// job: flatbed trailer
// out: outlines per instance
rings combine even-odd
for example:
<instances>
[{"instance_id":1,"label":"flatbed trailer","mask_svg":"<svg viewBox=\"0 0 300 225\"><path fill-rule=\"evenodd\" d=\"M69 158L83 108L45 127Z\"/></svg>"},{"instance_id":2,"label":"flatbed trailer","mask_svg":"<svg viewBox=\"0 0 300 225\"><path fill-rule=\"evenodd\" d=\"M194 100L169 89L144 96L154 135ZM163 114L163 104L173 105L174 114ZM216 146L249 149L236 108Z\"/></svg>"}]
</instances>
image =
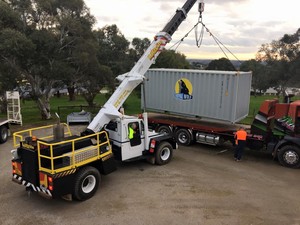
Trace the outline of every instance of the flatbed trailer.
<instances>
[{"instance_id":1,"label":"flatbed trailer","mask_svg":"<svg viewBox=\"0 0 300 225\"><path fill-rule=\"evenodd\" d=\"M220 145L226 141L234 142L234 134L239 126L235 124L229 123L216 122L208 120L204 120L199 118L195 118L184 116L180 116L157 113L148 113L148 119L149 127L158 132L165 133L173 134L178 143L182 145L189 145L194 142L204 143L211 145Z\"/></svg>"},{"instance_id":2,"label":"flatbed trailer","mask_svg":"<svg viewBox=\"0 0 300 225\"><path fill-rule=\"evenodd\" d=\"M223 122L208 120L204 120L200 118L184 117L182 116L170 115L159 113L148 113L148 122L151 128L159 132L163 132L173 134L176 138L177 142L183 145L188 145L195 141L201 143L215 145L219 145L227 141L234 143L234 136L236 131L241 127L248 131L247 140L247 145L252 147L257 148L262 146L264 141L264 136L262 135L252 134L249 126L242 124L225 123ZM197 141L194 135L190 136L186 136L185 134L181 134L181 137L179 130L182 129L187 129L189 134L195 134L195 132L201 132L202 134L206 134L207 141L201 140L203 139ZM219 142L210 142L208 134L215 137L219 136ZM185 131L181 130L181 132L187 133ZM192 137L191 141L187 140Z\"/></svg>"},{"instance_id":3,"label":"flatbed trailer","mask_svg":"<svg viewBox=\"0 0 300 225\"><path fill-rule=\"evenodd\" d=\"M253 149L270 153L274 159L278 159L279 163L283 166L293 168L300 168L300 100L288 103L281 103L276 99L272 100L267 100L262 103L258 113L249 128L244 125L240 125L234 124L209 121L198 118L190 118L184 115L179 116L159 113L149 113L148 118L149 127L159 132L172 134L175 138L178 144L185 145L189 145L194 142L212 145L222 145L225 141L229 141L234 145L234 136L237 129L241 126L247 129L247 147Z\"/></svg>"}]
</instances>

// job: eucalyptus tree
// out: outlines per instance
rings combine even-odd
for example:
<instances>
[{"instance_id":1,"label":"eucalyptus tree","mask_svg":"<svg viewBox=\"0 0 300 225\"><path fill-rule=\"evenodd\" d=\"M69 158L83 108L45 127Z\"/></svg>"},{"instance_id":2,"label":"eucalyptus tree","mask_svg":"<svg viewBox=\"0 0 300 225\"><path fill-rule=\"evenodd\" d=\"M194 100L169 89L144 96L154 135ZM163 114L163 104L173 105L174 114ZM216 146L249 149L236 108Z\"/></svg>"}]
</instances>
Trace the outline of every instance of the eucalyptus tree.
<instances>
[{"instance_id":1,"label":"eucalyptus tree","mask_svg":"<svg viewBox=\"0 0 300 225\"><path fill-rule=\"evenodd\" d=\"M256 59L265 63L267 68L267 73L273 82L274 80L273 86L280 92L284 94L284 91L288 85L294 85L296 80L299 84L300 78L299 79L300 65L300 28L295 33L290 35L286 34L278 40L274 40L270 43L263 44L260 48L257 54Z\"/></svg>"},{"instance_id":2,"label":"eucalyptus tree","mask_svg":"<svg viewBox=\"0 0 300 225\"><path fill-rule=\"evenodd\" d=\"M80 58L82 54L77 54L76 48L84 42L93 39L92 27L95 21L94 17L90 15L89 9L85 5L84 0L25 0L21 1L17 0L5 0L0 3L5 6L6 13L9 17L1 17L0 25L1 33L0 37L3 41L0 46L1 56L1 62L15 69L17 74L24 80L30 83L32 91L31 95L40 110L42 119L47 119L51 118L50 107L50 103L51 90L54 85L62 80L66 80L70 83L79 82L84 79L84 71ZM16 26L4 26L10 23Z\"/></svg>"}]
</instances>

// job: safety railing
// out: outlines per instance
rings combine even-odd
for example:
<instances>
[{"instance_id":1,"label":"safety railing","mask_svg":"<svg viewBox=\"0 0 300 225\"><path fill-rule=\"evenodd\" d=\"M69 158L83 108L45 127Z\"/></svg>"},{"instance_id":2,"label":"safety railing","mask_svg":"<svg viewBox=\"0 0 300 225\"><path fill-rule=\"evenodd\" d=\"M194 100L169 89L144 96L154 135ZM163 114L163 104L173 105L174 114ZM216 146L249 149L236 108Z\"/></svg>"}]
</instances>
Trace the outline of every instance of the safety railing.
<instances>
[{"instance_id":1,"label":"safety railing","mask_svg":"<svg viewBox=\"0 0 300 225\"><path fill-rule=\"evenodd\" d=\"M104 131L97 133L64 141L50 143L45 141L39 140L37 142L38 160L39 170L48 173L53 174L76 168L100 159L112 153L111 147L109 141L107 133Z\"/></svg>"},{"instance_id":2,"label":"safety railing","mask_svg":"<svg viewBox=\"0 0 300 225\"><path fill-rule=\"evenodd\" d=\"M35 137L36 139L43 140L50 140L54 138L53 131L54 126L57 126L55 125L46 125L48 126L44 126L35 128L31 128L29 129L16 132L13 135L13 142L14 148L15 148L19 147L21 142L25 140L25 138L30 137ZM67 137L72 135L71 131L69 127L66 123L64 123L60 125L63 125L64 127L64 136Z\"/></svg>"}]
</instances>

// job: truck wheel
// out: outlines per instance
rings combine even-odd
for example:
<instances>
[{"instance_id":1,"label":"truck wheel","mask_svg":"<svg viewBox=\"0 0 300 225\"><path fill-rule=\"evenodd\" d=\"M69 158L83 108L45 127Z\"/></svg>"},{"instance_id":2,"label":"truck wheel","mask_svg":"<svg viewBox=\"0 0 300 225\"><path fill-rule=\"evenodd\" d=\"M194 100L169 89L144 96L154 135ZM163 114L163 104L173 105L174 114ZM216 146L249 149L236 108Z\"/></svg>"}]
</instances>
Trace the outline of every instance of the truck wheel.
<instances>
[{"instance_id":1,"label":"truck wheel","mask_svg":"<svg viewBox=\"0 0 300 225\"><path fill-rule=\"evenodd\" d=\"M191 134L190 134L188 130L184 129L180 129L176 131L175 136L176 140L178 143L178 144L187 146L191 144L192 140Z\"/></svg>"},{"instance_id":2,"label":"truck wheel","mask_svg":"<svg viewBox=\"0 0 300 225\"><path fill-rule=\"evenodd\" d=\"M155 155L155 160L156 164L161 165L163 165L169 163L172 158L173 153L173 149L170 143L166 142L162 142L158 147L156 152Z\"/></svg>"},{"instance_id":3,"label":"truck wheel","mask_svg":"<svg viewBox=\"0 0 300 225\"><path fill-rule=\"evenodd\" d=\"M300 166L300 150L297 146L287 145L280 149L278 153L278 159L281 165L284 166L292 168L299 168Z\"/></svg>"},{"instance_id":4,"label":"truck wheel","mask_svg":"<svg viewBox=\"0 0 300 225\"><path fill-rule=\"evenodd\" d=\"M158 133L171 134L172 134L172 133L171 129L167 126L163 125L164 126L160 126L157 130Z\"/></svg>"},{"instance_id":5,"label":"truck wheel","mask_svg":"<svg viewBox=\"0 0 300 225\"><path fill-rule=\"evenodd\" d=\"M0 143L5 143L7 141L8 137L8 128L5 126L1 126L0 129Z\"/></svg>"},{"instance_id":6,"label":"truck wheel","mask_svg":"<svg viewBox=\"0 0 300 225\"><path fill-rule=\"evenodd\" d=\"M96 192L98 188L101 178L99 171L96 168L88 166L81 169L76 176L75 181L73 196L76 200L82 201L86 200L92 197Z\"/></svg>"}]
</instances>

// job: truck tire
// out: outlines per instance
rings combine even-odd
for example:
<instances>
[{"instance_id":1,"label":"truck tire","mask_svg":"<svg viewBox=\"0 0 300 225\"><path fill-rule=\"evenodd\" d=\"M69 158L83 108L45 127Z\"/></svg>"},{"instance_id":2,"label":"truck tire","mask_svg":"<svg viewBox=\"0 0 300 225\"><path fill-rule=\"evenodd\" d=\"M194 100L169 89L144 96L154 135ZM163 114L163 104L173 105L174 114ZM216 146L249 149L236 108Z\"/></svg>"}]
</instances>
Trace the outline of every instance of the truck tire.
<instances>
[{"instance_id":1,"label":"truck tire","mask_svg":"<svg viewBox=\"0 0 300 225\"><path fill-rule=\"evenodd\" d=\"M190 133L187 129L178 129L175 134L175 137L178 144L186 146L190 145L192 141L192 137Z\"/></svg>"},{"instance_id":2,"label":"truck tire","mask_svg":"<svg viewBox=\"0 0 300 225\"><path fill-rule=\"evenodd\" d=\"M159 133L170 134L172 134L172 132L170 128L167 126L163 125L161 126L157 129L158 134Z\"/></svg>"},{"instance_id":3,"label":"truck tire","mask_svg":"<svg viewBox=\"0 0 300 225\"><path fill-rule=\"evenodd\" d=\"M98 188L101 178L99 171L95 168L90 166L89 166L82 168L77 174L75 180L74 188L73 192L73 196L76 200L83 201L88 199L92 197L96 192Z\"/></svg>"},{"instance_id":4,"label":"truck tire","mask_svg":"<svg viewBox=\"0 0 300 225\"><path fill-rule=\"evenodd\" d=\"M3 126L0 127L0 143L5 143L7 141L8 137L8 129L7 127L3 125Z\"/></svg>"},{"instance_id":5,"label":"truck tire","mask_svg":"<svg viewBox=\"0 0 300 225\"><path fill-rule=\"evenodd\" d=\"M287 145L280 149L278 153L278 159L281 165L286 167L295 168L299 168L300 166L300 149L296 146L291 145Z\"/></svg>"},{"instance_id":6,"label":"truck tire","mask_svg":"<svg viewBox=\"0 0 300 225\"><path fill-rule=\"evenodd\" d=\"M168 163L169 163L172 158L173 153L173 149L171 144L167 142L163 142L161 143L160 143L155 153L155 161L157 165L164 165Z\"/></svg>"}]
</instances>

